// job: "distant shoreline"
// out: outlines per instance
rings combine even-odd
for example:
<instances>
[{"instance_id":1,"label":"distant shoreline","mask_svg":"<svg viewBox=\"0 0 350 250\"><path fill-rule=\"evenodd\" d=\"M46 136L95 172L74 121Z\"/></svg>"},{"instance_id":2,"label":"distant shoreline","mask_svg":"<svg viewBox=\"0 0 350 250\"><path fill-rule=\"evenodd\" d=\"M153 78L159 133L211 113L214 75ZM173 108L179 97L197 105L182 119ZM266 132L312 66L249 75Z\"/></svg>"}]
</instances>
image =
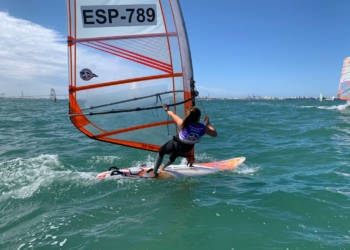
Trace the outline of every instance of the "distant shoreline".
<instances>
[{"instance_id":1,"label":"distant shoreline","mask_svg":"<svg viewBox=\"0 0 350 250\"><path fill-rule=\"evenodd\" d=\"M1 99L6 100L4 99L9 100L52 100L49 98L42 98L26 97L21 98L23 97L0 97L0 100L3 100ZM58 98L55 100L69 100L65 98L66 99L62 98Z\"/></svg>"},{"instance_id":2,"label":"distant shoreline","mask_svg":"<svg viewBox=\"0 0 350 250\"><path fill-rule=\"evenodd\" d=\"M248 101L265 100L315 100L319 101L320 100L319 98L307 97L292 97L278 98L274 97L266 98L251 98L247 97L243 98L220 98L216 97L210 98L206 98L200 97L202 98L196 98L196 100L235 100L244 100ZM323 98L324 101L326 101L341 100L338 98L333 97L335 98Z\"/></svg>"},{"instance_id":3,"label":"distant shoreline","mask_svg":"<svg viewBox=\"0 0 350 250\"><path fill-rule=\"evenodd\" d=\"M271 98L226 98L214 97L212 98L196 98L196 100L206 101L217 100L235 100L254 101L260 101L279 100L315 100L319 101L319 98L305 97L300 97L280 98L275 98L277 97ZM43 98L25 97L0 97L0 100L46 100L50 100L50 98ZM327 101L340 100L339 98L324 98L323 101ZM69 99L63 98L57 98L57 100L67 100Z\"/></svg>"}]
</instances>

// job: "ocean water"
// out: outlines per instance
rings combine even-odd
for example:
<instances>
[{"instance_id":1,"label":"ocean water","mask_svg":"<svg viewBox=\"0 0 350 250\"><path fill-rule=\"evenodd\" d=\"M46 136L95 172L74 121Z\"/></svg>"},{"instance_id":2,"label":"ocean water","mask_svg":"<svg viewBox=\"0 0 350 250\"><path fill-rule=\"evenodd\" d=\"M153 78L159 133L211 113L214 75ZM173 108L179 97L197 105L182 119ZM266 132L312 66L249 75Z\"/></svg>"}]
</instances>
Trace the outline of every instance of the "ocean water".
<instances>
[{"instance_id":1,"label":"ocean water","mask_svg":"<svg viewBox=\"0 0 350 250\"><path fill-rule=\"evenodd\" d=\"M60 100L56 103L46 100L20 100L0 99L0 249L202 249L244 250L249 249L350 249L350 108L342 101L291 100L277 101L254 101L220 100L202 101L202 105L218 132L218 138L204 137L197 147L196 156L198 162L216 161L242 156L247 158L245 163L237 169L200 177L171 180L100 180L95 177L110 166L131 167L144 162L151 163L156 155L152 153L91 140L76 129L67 116L68 104L66 100Z\"/></svg>"}]
</instances>

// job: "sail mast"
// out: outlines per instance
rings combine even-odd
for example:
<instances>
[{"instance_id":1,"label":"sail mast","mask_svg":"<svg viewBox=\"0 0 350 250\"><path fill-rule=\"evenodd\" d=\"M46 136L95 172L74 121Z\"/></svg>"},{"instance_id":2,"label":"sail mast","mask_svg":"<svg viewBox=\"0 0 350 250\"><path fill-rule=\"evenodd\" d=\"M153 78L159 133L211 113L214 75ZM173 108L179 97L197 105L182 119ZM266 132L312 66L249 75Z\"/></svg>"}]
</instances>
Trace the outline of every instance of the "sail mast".
<instances>
[{"instance_id":1,"label":"sail mast","mask_svg":"<svg viewBox=\"0 0 350 250\"><path fill-rule=\"evenodd\" d=\"M182 63L184 67L184 73L183 77L185 93L184 99L187 99L195 97L196 94L195 89L195 84L193 72L192 58L191 56L190 47L183 15L180 4L178 0L170 0L173 11L175 23L179 39L179 44L181 56ZM194 156L195 146L187 157L188 162L192 164L195 161ZM185 111L190 109L191 106L195 105L195 101L194 100L185 104ZM186 113L182 115L186 116Z\"/></svg>"}]
</instances>

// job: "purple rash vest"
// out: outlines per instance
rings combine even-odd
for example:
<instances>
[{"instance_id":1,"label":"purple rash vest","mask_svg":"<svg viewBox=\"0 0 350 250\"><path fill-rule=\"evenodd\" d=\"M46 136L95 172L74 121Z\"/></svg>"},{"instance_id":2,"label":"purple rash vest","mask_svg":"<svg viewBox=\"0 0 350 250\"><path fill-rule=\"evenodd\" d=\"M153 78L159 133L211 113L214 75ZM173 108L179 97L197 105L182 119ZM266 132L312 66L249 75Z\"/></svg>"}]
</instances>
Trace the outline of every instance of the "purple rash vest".
<instances>
[{"instance_id":1,"label":"purple rash vest","mask_svg":"<svg viewBox=\"0 0 350 250\"><path fill-rule=\"evenodd\" d=\"M198 124L191 124L186 128L184 130L180 131L179 136L180 141L186 144L194 144L199 142L201 138L205 133L205 125L201 123L196 123Z\"/></svg>"}]
</instances>

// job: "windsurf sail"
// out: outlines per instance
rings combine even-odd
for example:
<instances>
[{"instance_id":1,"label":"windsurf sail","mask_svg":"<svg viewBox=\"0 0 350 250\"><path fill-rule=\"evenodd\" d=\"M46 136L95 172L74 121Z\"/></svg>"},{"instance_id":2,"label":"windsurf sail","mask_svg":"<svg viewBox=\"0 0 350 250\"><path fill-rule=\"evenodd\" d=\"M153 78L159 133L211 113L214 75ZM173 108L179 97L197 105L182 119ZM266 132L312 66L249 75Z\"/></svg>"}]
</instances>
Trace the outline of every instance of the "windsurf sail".
<instances>
[{"instance_id":1,"label":"windsurf sail","mask_svg":"<svg viewBox=\"0 0 350 250\"><path fill-rule=\"evenodd\" d=\"M321 102L323 100L323 96L321 92L320 94L319 99Z\"/></svg>"},{"instance_id":2,"label":"windsurf sail","mask_svg":"<svg viewBox=\"0 0 350 250\"><path fill-rule=\"evenodd\" d=\"M165 103L169 105L175 113L182 117L193 104L197 93L194 85L192 64L189 45L184 21L178 0L67 0L69 72L69 114L71 122L83 133L92 139L145 150L157 152L162 145L174 135L178 133L178 129L174 122L168 118L161 105ZM192 162L194 152L187 157Z\"/></svg>"},{"instance_id":3,"label":"windsurf sail","mask_svg":"<svg viewBox=\"0 0 350 250\"><path fill-rule=\"evenodd\" d=\"M55 90L52 88L51 87L50 96L50 100L54 102L56 102L57 101L56 96Z\"/></svg>"},{"instance_id":4,"label":"windsurf sail","mask_svg":"<svg viewBox=\"0 0 350 250\"><path fill-rule=\"evenodd\" d=\"M338 98L342 100L345 100L350 101L350 57L348 57L343 60L343 65L340 80L338 91Z\"/></svg>"}]
</instances>

